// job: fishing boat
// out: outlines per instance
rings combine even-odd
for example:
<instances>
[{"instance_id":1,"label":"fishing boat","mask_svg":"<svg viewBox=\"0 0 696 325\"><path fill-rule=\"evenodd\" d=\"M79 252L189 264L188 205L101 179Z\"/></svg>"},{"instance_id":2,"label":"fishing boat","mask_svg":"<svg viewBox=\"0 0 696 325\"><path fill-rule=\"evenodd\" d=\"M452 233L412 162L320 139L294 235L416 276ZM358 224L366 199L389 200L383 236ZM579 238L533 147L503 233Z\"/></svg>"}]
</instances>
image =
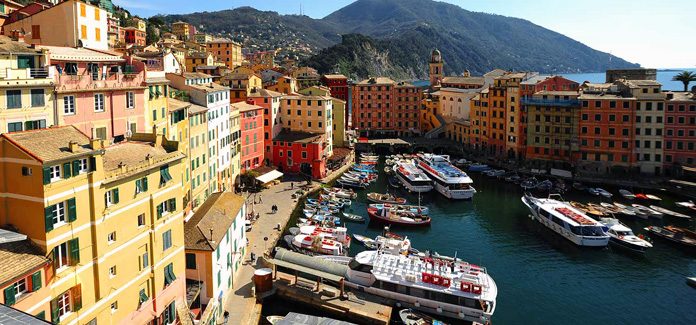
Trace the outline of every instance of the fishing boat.
<instances>
[{"instance_id":1,"label":"fishing boat","mask_svg":"<svg viewBox=\"0 0 696 325\"><path fill-rule=\"evenodd\" d=\"M511 174L513 175L509 175L504 178L505 181L511 183L518 183L521 178L520 176L516 174Z\"/></svg>"},{"instance_id":2,"label":"fishing boat","mask_svg":"<svg viewBox=\"0 0 696 325\"><path fill-rule=\"evenodd\" d=\"M406 325L446 325L446 323L442 322L424 314L414 311L410 309L404 309L399 311L399 316L402 322Z\"/></svg>"},{"instance_id":3,"label":"fishing boat","mask_svg":"<svg viewBox=\"0 0 696 325\"><path fill-rule=\"evenodd\" d=\"M362 222L366 219L365 218L359 215L343 212L341 215L346 219L355 222Z\"/></svg>"},{"instance_id":4,"label":"fishing boat","mask_svg":"<svg viewBox=\"0 0 696 325\"><path fill-rule=\"evenodd\" d=\"M609 236L605 234L602 228L603 225L596 220L588 216L581 210L564 202L560 196L556 194L552 194L547 198L536 198L526 193L522 198L522 202L530 209L532 219L539 221L540 223L568 240L579 246L583 246L602 247L607 245L609 241Z\"/></svg>"},{"instance_id":5,"label":"fishing boat","mask_svg":"<svg viewBox=\"0 0 696 325\"><path fill-rule=\"evenodd\" d=\"M333 187L331 188L325 188L323 189L325 193L335 195L336 197L350 199L354 199L358 196L357 195L353 190Z\"/></svg>"},{"instance_id":6,"label":"fishing boat","mask_svg":"<svg viewBox=\"0 0 696 325\"><path fill-rule=\"evenodd\" d=\"M370 249L375 249L378 247L377 242L373 239L357 234L353 234L353 236L357 241L361 243L366 247Z\"/></svg>"},{"instance_id":7,"label":"fishing boat","mask_svg":"<svg viewBox=\"0 0 696 325\"><path fill-rule=\"evenodd\" d=\"M524 190L531 190L535 188L538 184L538 182L536 178L532 177L527 179L526 179L521 182L520 185Z\"/></svg>"},{"instance_id":8,"label":"fishing boat","mask_svg":"<svg viewBox=\"0 0 696 325\"><path fill-rule=\"evenodd\" d=\"M601 194L600 193L596 188L589 187L588 186L587 191L589 194L597 196Z\"/></svg>"},{"instance_id":9,"label":"fishing boat","mask_svg":"<svg viewBox=\"0 0 696 325\"><path fill-rule=\"evenodd\" d=\"M600 205L603 208L608 212L614 214L622 214L624 213L624 209L620 208L617 206L613 204L605 202L601 202Z\"/></svg>"},{"instance_id":10,"label":"fishing boat","mask_svg":"<svg viewBox=\"0 0 696 325\"><path fill-rule=\"evenodd\" d=\"M323 201L320 199L315 199L310 198L306 199L306 206L318 208L319 207L326 207L330 208L341 209L343 208L343 204L338 202Z\"/></svg>"},{"instance_id":11,"label":"fishing boat","mask_svg":"<svg viewBox=\"0 0 696 325\"><path fill-rule=\"evenodd\" d=\"M661 238L669 241L692 249L696 249L696 233L688 229L671 226L660 227L658 226L649 226L644 229Z\"/></svg>"},{"instance_id":12,"label":"fishing boat","mask_svg":"<svg viewBox=\"0 0 696 325\"><path fill-rule=\"evenodd\" d=\"M687 284L695 288L696 288L696 277L687 277L686 280Z\"/></svg>"},{"instance_id":13,"label":"fishing boat","mask_svg":"<svg viewBox=\"0 0 696 325\"><path fill-rule=\"evenodd\" d=\"M641 193L637 193L636 195L635 193L635 198L643 200L647 200L648 198L646 194Z\"/></svg>"},{"instance_id":14,"label":"fishing boat","mask_svg":"<svg viewBox=\"0 0 696 325\"><path fill-rule=\"evenodd\" d=\"M379 203L403 204L404 204L408 201L405 198L397 197L392 194L388 193L384 194L380 193L372 192L367 194L367 199L372 202Z\"/></svg>"},{"instance_id":15,"label":"fishing boat","mask_svg":"<svg viewBox=\"0 0 696 325\"><path fill-rule=\"evenodd\" d=\"M606 198L610 198L614 195L609 192L601 188L596 188L595 190L602 196Z\"/></svg>"},{"instance_id":16,"label":"fishing boat","mask_svg":"<svg viewBox=\"0 0 696 325\"><path fill-rule=\"evenodd\" d=\"M681 202L676 202L675 204L681 207L686 208L693 210L696 210L696 203L695 203L692 201L685 201Z\"/></svg>"},{"instance_id":17,"label":"fishing boat","mask_svg":"<svg viewBox=\"0 0 696 325\"><path fill-rule=\"evenodd\" d=\"M600 221L608 228L606 232L610 237L610 244L612 244L631 251L640 253L644 253L647 249L652 247L652 244L640 236L635 235L632 230L615 218L604 218Z\"/></svg>"},{"instance_id":18,"label":"fishing boat","mask_svg":"<svg viewBox=\"0 0 696 325\"><path fill-rule=\"evenodd\" d=\"M573 188L579 191L585 191L587 190L587 186L579 182L574 182L572 185Z\"/></svg>"},{"instance_id":19,"label":"fishing boat","mask_svg":"<svg viewBox=\"0 0 696 325\"><path fill-rule=\"evenodd\" d=\"M368 209L368 214L371 220L384 223L405 226L425 226L430 225L431 219L430 217L423 213L419 213L408 210L400 210L396 208L387 206L381 208L369 206Z\"/></svg>"},{"instance_id":20,"label":"fishing boat","mask_svg":"<svg viewBox=\"0 0 696 325\"><path fill-rule=\"evenodd\" d=\"M329 202L336 203L338 206L339 204L344 208L351 205L352 201L349 199L339 198L335 196L333 196L329 194L320 194L321 201L324 202Z\"/></svg>"},{"instance_id":21,"label":"fishing boat","mask_svg":"<svg viewBox=\"0 0 696 325\"><path fill-rule=\"evenodd\" d=\"M594 209L587 205L575 201L571 201L569 204L573 207L586 213L593 215L597 217L601 217L605 216L605 213L599 210Z\"/></svg>"},{"instance_id":22,"label":"fishing boat","mask_svg":"<svg viewBox=\"0 0 696 325\"><path fill-rule=\"evenodd\" d=\"M654 210L663 214L675 217L687 219L691 219L692 218L688 215L687 215L677 212L658 206L654 205L650 205L650 209Z\"/></svg>"},{"instance_id":23,"label":"fishing boat","mask_svg":"<svg viewBox=\"0 0 696 325\"><path fill-rule=\"evenodd\" d=\"M405 308L409 308L469 322L488 324L495 311L498 288L492 277L487 273L486 268L454 258L445 259L411 254L403 254L404 249L403 245L380 245L379 249L360 252L350 264L345 277L345 286L398 303Z\"/></svg>"},{"instance_id":24,"label":"fishing boat","mask_svg":"<svg viewBox=\"0 0 696 325\"><path fill-rule=\"evenodd\" d=\"M598 204L592 203L591 202L586 204L586 205L589 209L589 211L597 211L605 215L609 214L610 212L602 206ZM593 214L595 213L591 213L589 214Z\"/></svg>"},{"instance_id":25,"label":"fishing boat","mask_svg":"<svg viewBox=\"0 0 696 325\"><path fill-rule=\"evenodd\" d=\"M338 184L345 187L361 189L367 188L368 184L363 182L358 182L351 180L343 178L341 178L337 181L337 185Z\"/></svg>"},{"instance_id":26,"label":"fishing boat","mask_svg":"<svg viewBox=\"0 0 696 325\"><path fill-rule=\"evenodd\" d=\"M629 207L617 202L614 202L613 205L620 209L622 214L629 216L635 216L637 215L636 210L631 207Z\"/></svg>"},{"instance_id":27,"label":"fishing boat","mask_svg":"<svg viewBox=\"0 0 696 325\"><path fill-rule=\"evenodd\" d=\"M402 187L401 184L398 179L394 176L389 176L388 179L389 186L393 188L400 188Z\"/></svg>"},{"instance_id":28,"label":"fishing boat","mask_svg":"<svg viewBox=\"0 0 696 325\"><path fill-rule=\"evenodd\" d=\"M619 193L625 198L631 200L636 198L636 195L629 191L624 189L619 189Z\"/></svg>"},{"instance_id":29,"label":"fishing boat","mask_svg":"<svg viewBox=\"0 0 696 325\"><path fill-rule=\"evenodd\" d=\"M345 256L348 252L341 243L335 240L323 238L321 235L313 235L297 234L292 241L292 245L300 251L308 255L322 255Z\"/></svg>"},{"instance_id":30,"label":"fishing boat","mask_svg":"<svg viewBox=\"0 0 696 325\"><path fill-rule=\"evenodd\" d=\"M489 166L485 164L475 163L470 165L469 166L468 171L473 172L481 172L489 170L490 168Z\"/></svg>"},{"instance_id":31,"label":"fishing boat","mask_svg":"<svg viewBox=\"0 0 696 325\"><path fill-rule=\"evenodd\" d=\"M656 211L642 205L638 204L633 204L631 205L639 211L649 216L650 217L662 218L663 214L663 213Z\"/></svg>"},{"instance_id":32,"label":"fishing boat","mask_svg":"<svg viewBox=\"0 0 696 325\"><path fill-rule=\"evenodd\" d=\"M425 192L430 192L433 188L432 181L426 174L421 171L412 163L405 163L401 162L396 165L395 173L397 178L405 188L412 192L420 193Z\"/></svg>"},{"instance_id":33,"label":"fishing boat","mask_svg":"<svg viewBox=\"0 0 696 325\"><path fill-rule=\"evenodd\" d=\"M429 178L433 180L436 190L449 199L472 199L477 190L472 186L473 180L467 174L451 164L448 155L420 154L417 160L417 166L427 174Z\"/></svg>"},{"instance_id":34,"label":"fishing boat","mask_svg":"<svg viewBox=\"0 0 696 325\"><path fill-rule=\"evenodd\" d=\"M393 209L399 211L415 213L420 214L429 214L429 208L425 206L415 205L392 204L390 203L372 203L367 206L380 209L386 208L387 209Z\"/></svg>"},{"instance_id":35,"label":"fishing boat","mask_svg":"<svg viewBox=\"0 0 696 325\"><path fill-rule=\"evenodd\" d=\"M544 180L540 182L535 186L536 191L537 190L542 191L549 191L553 187L553 183L549 180Z\"/></svg>"},{"instance_id":36,"label":"fishing boat","mask_svg":"<svg viewBox=\"0 0 696 325\"><path fill-rule=\"evenodd\" d=\"M660 201L663 200L659 197L655 195L649 194L645 194L646 198L652 200L656 201Z\"/></svg>"}]
</instances>

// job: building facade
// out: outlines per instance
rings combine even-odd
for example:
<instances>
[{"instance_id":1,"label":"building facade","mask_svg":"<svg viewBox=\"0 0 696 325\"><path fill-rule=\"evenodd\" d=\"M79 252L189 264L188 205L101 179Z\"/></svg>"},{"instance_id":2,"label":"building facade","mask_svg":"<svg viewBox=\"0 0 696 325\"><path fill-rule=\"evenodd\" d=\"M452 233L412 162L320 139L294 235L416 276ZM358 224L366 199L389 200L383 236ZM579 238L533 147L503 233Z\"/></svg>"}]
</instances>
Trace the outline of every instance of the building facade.
<instances>
[{"instance_id":1,"label":"building facade","mask_svg":"<svg viewBox=\"0 0 696 325\"><path fill-rule=\"evenodd\" d=\"M696 151L693 146L696 146L696 95L691 92L667 92L666 97L665 124L664 138L665 142L664 154L665 156L665 171L673 175L680 176L682 167L694 167L696 164Z\"/></svg>"},{"instance_id":2,"label":"building facade","mask_svg":"<svg viewBox=\"0 0 696 325\"><path fill-rule=\"evenodd\" d=\"M205 43L207 51L214 56L220 61L224 63L228 68L232 69L238 66L241 66L243 61L242 49L241 45L229 39L223 38L214 38Z\"/></svg>"},{"instance_id":3,"label":"building facade","mask_svg":"<svg viewBox=\"0 0 696 325\"><path fill-rule=\"evenodd\" d=\"M243 102L232 104L232 109L239 111L240 115L241 143L241 173L257 168L263 165L264 161L264 108L254 104L254 101L250 99L249 102Z\"/></svg>"},{"instance_id":4,"label":"building facade","mask_svg":"<svg viewBox=\"0 0 696 325\"><path fill-rule=\"evenodd\" d=\"M263 128L264 150L264 165L270 165L273 154L272 147L273 140L282 129L282 124L280 117L282 94L280 93L264 89L258 89L249 95L249 99L256 105L263 107Z\"/></svg>"}]
</instances>

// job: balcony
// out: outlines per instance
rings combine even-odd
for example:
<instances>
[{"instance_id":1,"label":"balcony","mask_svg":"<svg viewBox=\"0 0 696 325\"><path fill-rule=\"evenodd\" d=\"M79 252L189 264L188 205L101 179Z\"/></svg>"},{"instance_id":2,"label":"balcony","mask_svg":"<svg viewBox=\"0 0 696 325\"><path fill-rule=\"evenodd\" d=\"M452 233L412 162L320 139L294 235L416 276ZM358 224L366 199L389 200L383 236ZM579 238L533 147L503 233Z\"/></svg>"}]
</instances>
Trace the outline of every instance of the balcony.
<instances>
[{"instance_id":1,"label":"balcony","mask_svg":"<svg viewBox=\"0 0 696 325\"><path fill-rule=\"evenodd\" d=\"M0 69L0 80L19 80L42 79L53 79L55 75L55 68L51 67L44 67L40 68L10 68Z\"/></svg>"},{"instance_id":2,"label":"balcony","mask_svg":"<svg viewBox=\"0 0 696 325\"><path fill-rule=\"evenodd\" d=\"M58 75L57 82L57 91L101 90L107 90L117 88L143 87L144 75L142 68L134 66L123 66L116 70L111 70L104 73L100 71L89 72L85 69L81 69L75 74L69 74L64 71L63 73Z\"/></svg>"},{"instance_id":3,"label":"balcony","mask_svg":"<svg viewBox=\"0 0 696 325\"><path fill-rule=\"evenodd\" d=\"M525 105L546 106L565 107L579 107L580 101L576 99L552 99L530 98L522 98L522 104Z\"/></svg>"}]
</instances>

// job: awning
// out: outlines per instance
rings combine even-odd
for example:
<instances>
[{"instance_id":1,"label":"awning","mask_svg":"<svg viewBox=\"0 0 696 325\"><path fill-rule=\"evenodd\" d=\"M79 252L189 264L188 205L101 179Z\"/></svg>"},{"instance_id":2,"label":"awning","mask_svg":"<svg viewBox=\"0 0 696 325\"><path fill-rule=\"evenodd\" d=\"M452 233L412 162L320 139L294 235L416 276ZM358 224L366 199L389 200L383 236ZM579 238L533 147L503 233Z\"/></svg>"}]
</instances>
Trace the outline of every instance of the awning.
<instances>
[{"instance_id":1,"label":"awning","mask_svg":"<svg viewBox=\"0 0 696 325\"><path fill-rule=\"evenodd\" d=\"M265 184L283 176L283 173L280 172L276 170L272 170L260 176L256 177L256 180L263 184Z\"/></svg>"}]
</instances>

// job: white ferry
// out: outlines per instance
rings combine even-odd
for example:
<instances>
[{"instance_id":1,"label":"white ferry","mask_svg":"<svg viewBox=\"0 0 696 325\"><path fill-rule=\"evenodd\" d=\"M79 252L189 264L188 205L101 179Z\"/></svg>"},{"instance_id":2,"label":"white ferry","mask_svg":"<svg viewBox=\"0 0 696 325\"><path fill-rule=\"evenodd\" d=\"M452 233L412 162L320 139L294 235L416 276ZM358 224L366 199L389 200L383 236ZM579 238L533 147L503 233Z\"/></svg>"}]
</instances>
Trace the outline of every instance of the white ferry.
<instances>
[{"instance_id":1,"label":"white ferry","mask_svg":"<svg viewBox=\"0 0 696 325\"><path fill-rule=\"evenodd\" d=\"M426 173L434 182L436 190L449 199L472 199L477 190L472 186L473 180L467 174L456 167L452 165L447 155L419 154L417 162L418 167Z\"/></svg>"},{"instance_id":2,"label":"white ferry","mask_svg":"<svg viewBox=\"0 0 696 325\"><path fill-rule=\"evenodd\" d=\"M429 257L403 254L403 245L384 245L378 251L362 251L349 263L346 278L346 286L395 301L398 307L411 308L438 315L485 324L489 323L496 307L497 287L495 282L487 273L485 268L456 259L445 257Z\"/></svg>"},{"instance_id":3,"label":"white ferry","mask_svg":"<svg viewBox=\"0 0 696 325\"><path fill-rule=\"evenodd\" d=\"M568 204L563 201L558 194L553 194L546 199L538 198L525 194L522 198L522 202L528 207L532 214L532 218L538 221L545 226L579 246L587 246L600 247L607 246L610 238L604 231L602 224L588 216L583 212Z\"/></svg>"},{"instance_id":4,"label":"white ferry","mask_svg":"<svg viewBox=\"0 0 696 325\"><path fill-rule=\"evenodd\" d=\"M405 188L412 192L422 193L431 191L433 189L432 180L415 166L414 163L408 162L398 162L395 169L397 179L402 183Z\"/></svg>"}]
</instances>

